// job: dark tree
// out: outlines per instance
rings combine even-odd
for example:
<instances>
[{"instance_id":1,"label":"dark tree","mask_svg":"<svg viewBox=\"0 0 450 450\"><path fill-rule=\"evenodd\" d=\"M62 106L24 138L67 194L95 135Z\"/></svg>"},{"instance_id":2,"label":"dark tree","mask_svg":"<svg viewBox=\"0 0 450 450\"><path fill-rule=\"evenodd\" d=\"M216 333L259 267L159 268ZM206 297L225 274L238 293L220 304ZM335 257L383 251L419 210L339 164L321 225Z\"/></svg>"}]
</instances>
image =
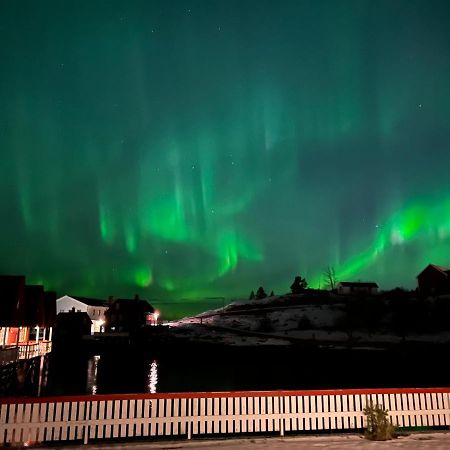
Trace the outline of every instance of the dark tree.
<instances>
[{"instance_id":1,"label":"dark tree","mask_svg":"<svg viewBox=\"0 0 450 450\"><path fill-rule=\"evenodd\" d=\"M255 294L253 290L252 290L249 297L249 300L251 300L255 299Z\"/></svg>"},{"instance_id":2,"label":"dark tree","mask_svg":"<svg viewBox=\"0 0 450 450\"><path fill-rule=\"evenodd\" d=\"M301 277L302 276L296 276L294 280L294 281L290 287L293 294L298 294L303 292L307 287L307 283L306 279Z\"/></svg>"},{"instance_id":3,"label":"dark tree","mask_svg":"<svg viewBox=\"0 0 450 450\"><path fill-rule=\"evenodd\" d=\"M335 271L334 267L328 266L326 266L328 267L324 270L323 275L326 287L331 290L334 290L336 286L337 282Z\"/></svg>"},{"instance_id":4,"label":"dark tree","mask_svg":"<svg viewBox=\"0 0 450 450\"><path fill-rule=\"evenodd\" d=\"M267 295L262 286L260 286L257 291L256 294L256 299L262 299L267 297Z\"/></svg>"},{"instance_id":5,"label":"dark tree","mask_svg":"<svg viewBox=\"0 0 450 450\"><path fill-rule=\"evenodd\" d=\"M274 295L274 291L272 290L270 294L270 297L273 297Z\"/></svg>"}]
</instances>

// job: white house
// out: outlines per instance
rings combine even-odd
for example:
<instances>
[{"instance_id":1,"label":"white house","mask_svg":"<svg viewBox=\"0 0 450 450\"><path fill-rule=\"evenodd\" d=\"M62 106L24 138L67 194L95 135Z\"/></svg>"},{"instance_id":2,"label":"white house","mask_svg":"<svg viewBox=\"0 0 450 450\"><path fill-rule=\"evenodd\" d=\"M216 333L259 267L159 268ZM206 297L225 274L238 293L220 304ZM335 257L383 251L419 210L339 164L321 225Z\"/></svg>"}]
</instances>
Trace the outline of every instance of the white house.
<instances>
[{"instance_id":1,"label":"white house","mask_svg":"<svg viewBox=\"0 0 450 450\"><path fill-rule=\"evenodd\" d=\"M336 286L337 292L338 294L349 295L357 295L359 294L374 295L378 293L378 287L377 283L373 282L338 282Z\"/></svg>"},{"instance_id":2,"label":"white house","mask_svg":"<svg viewBox=\"0 0 450 450\"><path fill-rule=\"evenodd\" d=\"M71 296L66 295L56 300L57 315L61 312L68 312L73 310L79 312L86 312L91 320L92 321L91 334L104 331L103 326L105 322L105 312L109 306L109 300L86 298L87 297Z\"/></svg>"}]
</instances>

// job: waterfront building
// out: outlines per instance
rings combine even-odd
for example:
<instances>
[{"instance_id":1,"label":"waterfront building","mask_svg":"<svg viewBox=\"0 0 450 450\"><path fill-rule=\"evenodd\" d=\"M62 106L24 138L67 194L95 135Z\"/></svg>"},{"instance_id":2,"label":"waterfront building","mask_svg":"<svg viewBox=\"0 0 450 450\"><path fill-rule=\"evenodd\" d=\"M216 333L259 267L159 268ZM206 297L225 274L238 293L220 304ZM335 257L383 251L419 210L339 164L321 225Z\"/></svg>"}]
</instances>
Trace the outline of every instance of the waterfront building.
<instances>
[{"instance_id":1,"label":"waterfront building","mask_svg":"<svg viewBox=\"0 0 450 450\"><path fill-rule=\"evenodd\" d=\"M92 322L88 314L83 311L77 311L73 308L71 311L58 313L56 321L56 330L55 345L58 344L63 343L63 345L72 344L79 345L84 336L91 336Z\"/></svg>"},{"instance_id":2,"label":"waterfront building","mask_svg":"<svg viewBox=\"0 0 450 450\"><path fill-rule=\"evenodd\" d=\"M105 314L105 327L107 332L111 331L116 332L128 332L136 330L144 326L154 324L155 320L155 309L144 299L140 299L137 294L134 299L118 299L113 302Z\"/></svg>"},{"instance_id":3,"label":"waterfront building","mask_svg":"<svg viewBox=\"0 0 450 450\"><path fill-rule=\"evenodd\" d=\"M91 334L102 332L104 331L105 317L105 313L108 308L112 298L108 300L99 299L76 296L65 295L57 299L56 304L57 314L73 311L87 313L91 321Z\"/></svg>"},{"instance_id":4,"label":"waterfront building","mask_svg":"<svg viewBox=\"0 0 450 450\"><path fill-rule=\"evenodd\" d=\"M28 359L44 355L50 352L52 347L52 334L55 323L56 305L56 292L44 291L44 287L40 285L26 285L25 276L0 275L0 364L3 365L15 362L19 359Z\"/></svg>"}]
</instances>

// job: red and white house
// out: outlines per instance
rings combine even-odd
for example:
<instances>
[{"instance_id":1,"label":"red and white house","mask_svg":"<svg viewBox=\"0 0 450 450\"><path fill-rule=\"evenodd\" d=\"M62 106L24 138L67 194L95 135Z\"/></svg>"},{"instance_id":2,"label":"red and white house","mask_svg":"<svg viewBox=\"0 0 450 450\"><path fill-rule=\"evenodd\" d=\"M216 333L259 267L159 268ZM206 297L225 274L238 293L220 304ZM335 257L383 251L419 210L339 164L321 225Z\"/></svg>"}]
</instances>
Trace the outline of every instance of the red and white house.
<instances>
[{"instance_id":1,"label":"red and white house","mask_svg":"<svg viewBox=\"0 0 450 450\"><path fill-rule=\"evenodd\" d=\"M52 346L52 334L56 316L56 292L44 291L44 287L39 285L26 285L24 276L10 276L0 275L0 364L5 364L21 359L28 359L50 353Z\"/></svg>"}]
</instances>

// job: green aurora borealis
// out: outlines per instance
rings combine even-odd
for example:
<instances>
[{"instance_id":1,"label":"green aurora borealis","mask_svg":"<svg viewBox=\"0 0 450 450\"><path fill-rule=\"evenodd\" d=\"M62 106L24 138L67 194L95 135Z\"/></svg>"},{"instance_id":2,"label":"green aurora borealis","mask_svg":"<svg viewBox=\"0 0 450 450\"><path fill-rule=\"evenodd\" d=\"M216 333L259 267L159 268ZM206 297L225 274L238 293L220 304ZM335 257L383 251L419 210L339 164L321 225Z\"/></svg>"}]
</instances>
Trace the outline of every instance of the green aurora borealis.
<instances>
[{"instance_id":1,"label":"green aurora borealis","mask_svg":"<svg viewBox=\"0 0 450 450\"><path fill-rule=\"evenodd\" d=\"M415 276L427 262L450 266L450 1L201 0L185 1L43 1L3 0L0 4L0 149L1 255L0 272L26 274L30 282L42 282L60 294L132 296L136 292L148 298L168 300L245 296L261 284L267 291L286 292L295 275L301 274L318 287L324 267L334 265L339 279L377 281L382 288L415 287Z\"/></svg>"}]
</instances>

